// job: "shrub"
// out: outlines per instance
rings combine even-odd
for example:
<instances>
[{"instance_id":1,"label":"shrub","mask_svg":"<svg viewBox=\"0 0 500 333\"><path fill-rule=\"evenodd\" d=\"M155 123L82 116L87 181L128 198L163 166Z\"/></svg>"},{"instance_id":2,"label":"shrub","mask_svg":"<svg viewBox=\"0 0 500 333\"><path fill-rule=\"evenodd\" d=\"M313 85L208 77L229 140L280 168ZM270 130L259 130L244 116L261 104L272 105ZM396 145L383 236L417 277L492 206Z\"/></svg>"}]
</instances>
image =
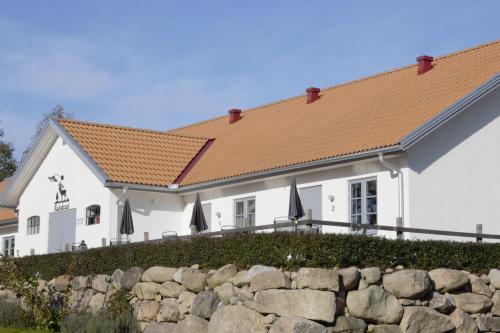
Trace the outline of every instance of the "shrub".
<instances>
[{"instance_id":1,"label":"shrub","mask_svg":"<svg viewBox=\"0 0 500 333\"><path fill-rule=\"evenodd\" d=\"M73 314L66 317L60 322L61 333L136 333L140 332L137 322L131 312L125 312L114 316L109 313L92 314L86 313Z\"/></svg>"},{"instance_id":2,"label":"shrub","mask_svg":"<svg viewBox=\"0 0 500 333\"><path fill-rule=\"evenodd\" d=\"M12 300L0 296L0 327L9 328L21 328L27 326L25 322L27 318L24 312L18 303Z\"/></svg>"},{"instance_id":3,"label":"shrub","mask_svg":"<svg viewBox=\"0 0 500 333\"><path fill-rule=\"evenodd\" d=\"M78 253L63 253L23 257L18 259L18 264L24 276L31 276L37 272L41 273L43 278L47 280L62 274L85 275L100 273L110 274L117 268L125 269L134 266L146 268L156 265L175 267L187 266L197 263L204 268L216 268L231 262L242 268L257 264L279 266L290 269L301 266L320 267L377 266L381 268L393 267L401 264L408 268L431 269L439 267L462 269L479 273L500 266L500 244L490 243L473 243L442 241L426 241L392 240L379 237L341 234L301 235L290 233L256 233L244 235L171 241L152 243L141 243L92 249Z\"/></svg>"}]
</instances>

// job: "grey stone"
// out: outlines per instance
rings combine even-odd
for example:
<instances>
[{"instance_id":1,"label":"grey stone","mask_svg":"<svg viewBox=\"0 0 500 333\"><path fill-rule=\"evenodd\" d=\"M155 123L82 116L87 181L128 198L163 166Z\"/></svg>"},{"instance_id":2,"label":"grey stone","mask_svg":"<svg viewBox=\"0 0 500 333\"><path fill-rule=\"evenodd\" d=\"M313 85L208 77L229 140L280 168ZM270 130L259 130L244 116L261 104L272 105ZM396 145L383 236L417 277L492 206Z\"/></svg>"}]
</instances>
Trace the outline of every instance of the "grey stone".
<instances>
[{"instance_id":1,"label":"grey stone","mask_svg":"<svg viewBox=\"0 0 500 333\"><path fill-rule=\"evenodd\" d=\"M138 301L134 306L134 314L138 321L151 321L156 320L158 312L160 307L160 303L155 301L145 300L143 301Z\"/></svg>"},{"instance_id":2,"label":"grey stone","mask_svg":"<svg viewBox=\"0 0 500 333\"><path fill-rule=\"evenodd\" d=\"M199 292L205 289L207 277L207 274L204 273L197 270L191 269L186 269L182 271L181 279L181 283L189 290L193 292Z\"/></svg>"},{"instance_id":3,"label":"grey stone","mask_svg":"<svg viewBox=\"0 0 500 333\"><path fill-rule=\"evenodd\" d=\"M143 273L141 278L143 282L152 282L161 283L159 284L169 281L173 281L173 276L176 272L178 268L173 268L158 266L154 266L148 269Z\"/></svg>"},{"instance_id":4,"label":"grey stone","mask_svg":"<svg viewBox=\"0 0 500 333\"><path fill-rule=\"evenodd\" d=\"M490 281L487 275L486 274L482 274L480 277L485 283L489 285L490 283Z\"/></svg>"},{"instance_id":5,"label":"grey stone","mask_svg":"<svg viewBox=\"0 0 500 333\"><path fill-rule=\"evenodd\" d=\"M92 282L92 288L102 293L106 293L108 289L109 283L109 275L98 274L93 277Z\"/></svg>"},{"instance_id":6,"label":"grey stone","mask_svg":"<svg viewBox=\"0 0 500 333\"><path fill-rule=\"evenodd\" d=\"M361 278L366 281L367 284L370 285L378 283L381 277L381 273L379 268L377 267L373 267L369 268L366 268L361 270Z\"/></svg>"},{"instance_id":7,"label":"grey stone","mask_svg":"<svg viewBox=\"0 0 500 333\"><path fill-rule=\"evenodd\" d=\"M176 327L177 329L177 324L173 323L162 322L152 321L145 328L143 332L144 333L175 333Z\"/></svg>"},{"instance_id":8,"label":"grey stone","mask_svg":"<svg viewBox=\"0 0 500 333\"><path fill-rule=\"evenodd\" d=\"M357 288L360 278L360 272L358 268L354 267L349 267L351 268L345 268L340 270L339 273L342 278L342 285L344 286L345 290L352 290Z\"/></svg>"},{"instance_id":9,"label":"grey stone","mask_svg":"<svg viewBox=\"0 0 500 333\"><path fill-rule=\"evenodd\" d=\"M208 321L202 318L195 316L191 315L187 315L185 319L182 320L178 323L176 328L174 332L177 333L207 333L208 329Z\"/></svg>"},{"instance_id":10,"label":"grey stone","mask_svg":"<svg viewBox=\"0 0 500 333\"><path fill-rule=\"evenodd\" d=\"M121 285L122 289L127 290L132 290L135 284L141 281L141 276L142 278L143 271L141 268L137 267L133 267L125 271L121 281Z\"/></svg>"},{"instance_id":11,"label":"grey stone","mask_svg":"<svg viewBox=\"0 0 500 333\"><path fill-rule=\"evenodd\" d=\"M479 331L484 332L500 332L500 317L478 317L480 318L476 318L476 321Z\"/></svg>"},{"instance_id":12,"label":"grey stone","mask_svg":"<svg viewBox=\"0 0 500 333\"><path fill-rule=\"evenodd\" d=\"M228 304L230 304L231 297L235 297L236 293L233 284L229 282L227 282L217 287L214 290L217 294L222 302L227 305Z\"/></svg>"},{"instance_id":13,"label":"grey stone","mask_svg":"<svg viewBox=\"0 0 500 333\"><path fill-rule=\"evenodd\" d=\"M192 305L191 310L192 314L206 319L209 319L212 315L217 309L220 300L218 296L215 292L209 291L203 291L198 293L195 298Z\"/></svg>"},{"instance_id":14,"label":"grey stone","mask_svg":"<svg viewBox=\"0 0 500 333\"><path fill-rule=\"evenodd\" d=\"M179 296L178 300L179 308L182 314L186 314L191 312L191 307L194 300L196 296L197 295L191 292L182 292Z\"/></svg>"},{"instance_id":15,"label":"grey stone","mask_svg":"<svg viewBox=\"0 0 500 333\"><path fill-rule=\"evenodd\" d=\"M278 318L269 329L269 333L325 333L327 332L325 327L313 321L297 317L283 316L285 317Z\"/></svg>"},{"instance_id":16,"label":"grey stone","mask_svg":"<svg viewBox=\"0 0 500 333\"><path fill-rule=\"evenodd\" d=\"M420 270L401 270L393 273L384 275L383 282L384 289L391 294L399 298L414 299L426 294L431 288L431 282L427 272Z\"/></svg>"},{"instance_id":17,"label":"grey stone","mask_svg":"<svg viewBox=\"0 0 500 333\"><path fill-rule=\"evenodd\" d=\"M68 275L60 275L62 276L58 276L54 281L54 287L57 291L61 292L65 292L67 291L69 286L70 286L71 281L71 277Z\"/></svg>"},{"instance_id":18,"label":"grey stone","mask_svg":"<svg viewBox=\"0 0 500 333\"><path fill-rule=\"evenodd\" d=\"M500 290L494 292L492 299L493 305L490 312L495 316L500 316Z\"/></svg>"},{"instance_id":19,"label":"grey stone","mask_svg":"<svg viewBox=\"0 0 500 333\"><path fill-rule=\"evenodd\" d=\"M82 288L77 291L72 293L70 300L70 306L73 311L77 313L79 313L87 311L90 302L93 296L98 293L94 289L88 288Z\"/></svg>"},{"instance_id":20,"label":"grey stone","mask_svg":"<svg viewBox=\"0 0 500 333\"><path fill-rule=\"evenodd\" d=\"M165 293L165 287L159 284L152 282L139 282L133 287L132 292L132 293L136 295L138 299L145 300L152 300L156 299L156 295L162 294L162 292Z\"/></svg>"},{"instance_id":21,"label":"grey stone","mask_svg":"<svg viewBox=\"0 0 500 333\"><path fill-rule=\"evenodd\" d=\"M181 267L175 272L173 276L173 280L176 282L181 283L182 277L182 273L186 270L191 269L186 267Z\"/></svg>"},{"instance_id":22,"label":"grey stone","mask_svg":"<svg viewBox=\"0 0 500 333\"><path fill-rule=\"evenodd\" d=\"M166 298L161 300L159 310L156 319L157 321L161 322L165 321L170 322L176 322L182 319L183 317L180 311L178 304L177 299L173 298Z\"/></svg>"},{"instance_id":23,"label":"grey stone","mask_svg":"<svg viewBox=\"0 0 500 333\"><path fill-rule=\"evenodd\" d=\"M263 316L255 311L240 305L235 305L233 306L225 306L219 309L213 314L208 326L208 333L267 333L267 329L264 322L264 316Z\"/></svg>"},{"instance_id":24,"label":"grey stone","mask_svg":"<svg viewBox=\"0 0 500 333\"><path fill-rule=\"evenodd\" d=\"M240 287L241 287L245 285L249 285L250 283L250 278L248 274L248 271L245 270L237 272L231 279L230 277L229 281L232 282L235 286Z\"/></svg>"},{"instance_id":25,"label":"grey stone","mask_svg":"<svg viewBox=\"0 0 500 333\"><path fill-rule=\"evenodd\" d=\"M449 315L450 322L455 326L455 333L477 333L478 329L477 325L474 319L466 313L458 308Z\"/></svg>"},{"instance_id":26,"label":"grey stone","mask_svg":"<svg viewBox=\"0 0 500 333\"><path fill-rule=\"evenodd\" d=\"M362 319L351 317L340 316L336 320L334 326L328 328L327 332L332 333L361 333L365 332L367 325Z\"/></svg>"},{"instance_id":27,"label":"grey stone","mask_svg":"<svg viewBox=\"0 0 500 333\"><path fill-rule=\"evenodd\" d=\"M441 293L453 291L458 290L462 288L467 285L469 281L467 275L460 271L452 269L447 269L442 268L438 269L434 269L428 273L430 277L434 284L436 290Z\"/></svg>"},{"instance_id":28,"label":"grey stone","mask_svg":"<svg viewBox=\"0 0 500 333\"><path fill-rule=\"evenodd\" d=\"M295 316L313 320L318 320L332 323L334 319L336 304L335 294L333 292L304 289L291 290L277 289L267 290L258 291L255 296L255 303L257 311L263 313L274 313L283 316Z\"/></svg>"},{"instance_id":29,"label":"grey stone","mask_svg":"<svg viewBox=\"0 0 500 333\"><path fill-rule=\"evenodd\" d=\"M336 269L305 268L301 268L297 273L295 279L297 283L297 288L301 289L306 288L322 290L328 290L338 292L339 290L339 271Z\"/></svg>"},{"instance_id":30,"label":"grey stone","mask_svg":"<svg viewBox=\"0 0 500 333\"><path fill-rule=\"evenodd\" d=\"M274 323L277 319L277 316L274 314L270 314L264 317L264 322L266 325L270 325Z\"/></svg>"},{"instance_id":31,"label":"grey stone","mask_svg":"<svg viewBox=\"0 0 500 333\"><path fill-rule=\"evenodd\" d=\"M456 307L468 313L472 314L477 313L484 312L490 308L493 304L490 298L482 295L478 295L473 293L466 292L459 294L454 294L453 297Z\"/></svg>"},{"instance_id":32,"label":"grey stone","mask_svg":"<svg viewBox=\"0 0 500 333\"><path fill-rule=\"evenodd\" d=\"M365 280L361 278L359 281L358 288L360 290L368 288L369 284Z\"/></svg>"},{"instance_id":33,"label":"grey stone","mask_svg":"<svg viewBox=\"0 0 500 333\"><path fill-rule=\"evenodd\" d=\"M91 279L87 276L78 276L74 278L73 279L71 283L73 291L78 291L81 289L86 288L90 288L91 286Z\"/></svg>"},{"instance_id":34,"label":"grey stone","mask_svg":"<svg viewBox=\"0 0 500 333\"><path fill-rule=\"evenodd\" d=\"M237 273L237 269L235 265L231 264L229 264L224 266L219 269L211 276L207 279L207 283L209 287L213 289L217 286L221 285L226 282L231 278Z\"/></svg>"},{"instance_id":35,"label":"grey stone","mask_svg":"<svg viewBox=\"0 0 500 333\"><path fill-rule=\"evenodd\" d=\"M435 292L434 292L431 299L429 303L429 307L441 313L443 313L447 314L454 310L455 306L454 300L453 299L448 293L444 294L445 295Z\"/></svg>"},{"instance_id":36,"label":"grey stone","mask_svg":"<svg viewBox=\"0 0 500 333\"><path fill-rule=\"evenodd\" d=\"M371 322L386 323L391 324L399 322L403 313L403 308L396 298L396 297L387 293L380 287L372 285L363 290L352 291L347 294L346 306L351 316L363 319Z\"/></svg>"},{"instance_id":37,"label":"grey stone","mask_svg":"<svg viewBox=\"0 0 500 333\"><path fill-rule=\"evenodd\" d=\"M488 277L491 286L492 286L496 289L500 289L500 270L498 269L491 269L489 272Z\"/></svg>"},{"instance_id":38,"label":"grey stone","mask_svg":"<svg viewBox=\"0 0 500 333\"><path fill-rule=\"evenodd\" d=\"M384 324L380 325L375 325L371 326L371 332L376 333L401 333L401 330L399 326L397 325L393 325Z\"/></svg>"},{"instance_id":39,"label":"grey stone","mask_svg":"<svg viewBox=\"0 0 500 333\"><path fill-rule=\"evenodd\" d=\"M123 279L125 273L124 271L120 269L116 269L111 276L111 282L114 288L118 290L120 290L122 289L122 285Z\"/></svg>"},{"instance_id":40,"label":"grey stone","mask_svg":"<svg viewBox=\"0 0 500 333\"><path fill-rule=\"evenodd\" d=\"M255 265L248 270L246 274L249 281L257 274L264 272L272 271L276 271L279 270L275 268L275 267L259 265Z\"/></svg>"},{"instance_id":41,"label":"grey stone","mask_svg":"<svg viewBox=\"0 0 500 333\"><path fill-rule=\"evenodd\" d=\"M268 289L291 288L290 280L287 275L277 269L276 271L271 271L263 272L256 274L251 278L251 282L250 287L252 292Z\"/></svg>"},{"instance_id":42,"label":"grey stone","mask_svg":"<svg viewBox=\"0 0 500 333\"><path fill-rule=\"evenodd\" d=\"M162 284L162 288L163 287L160 291L160 292L163 297L172 298L178 298L181 293L187 290L186 289L183 285L182 285L175 282L167 281Z\"/></svg>"},{"instance_id":43,"label":"grey stone","mask_svg":"<svg viewBox=\"0 0 500 333\"><path fill-rule=\"evenodd\" d=\"M453 330L454 326L448 317L434 310L424 307L417 306L413 307L404 307L404 314L400 324L402 332L412 333L425 332L431 332L436 333L447 332Z\"/></svg>"},{"instance_id":44,"label":"grey stone","mask_svg":"<svg viewBox=\"0 0 500 333\"><path fill-rule=\"evenodd\" d=\"M470 282L471 288L472 293L483 295L491 298L493 294L489 286L479 277L475 275L469 273L468 278Z\"/></svg>"},{"instance_id":45,"label":"grey stone","mask_svg":"<svg viewBox=\"0 0 500 333\"><path fill-rule=\"evenodd\" d=\"M95 293L91 298L88 304L87 312L88 311L95 313L99 312L103 310L105 306L105 294L99 293Z\"/></svg>"},{"instance_id":46,"label":"grey stone","mask_svg":"<svg viewBox=\"0 0 500 333\"><path fill-rule=\"evenodd\" d=\"M417 304L416 300L408 299L398 299L399 303L403 306L413 306Z\"/></svg>"}]
</instances>

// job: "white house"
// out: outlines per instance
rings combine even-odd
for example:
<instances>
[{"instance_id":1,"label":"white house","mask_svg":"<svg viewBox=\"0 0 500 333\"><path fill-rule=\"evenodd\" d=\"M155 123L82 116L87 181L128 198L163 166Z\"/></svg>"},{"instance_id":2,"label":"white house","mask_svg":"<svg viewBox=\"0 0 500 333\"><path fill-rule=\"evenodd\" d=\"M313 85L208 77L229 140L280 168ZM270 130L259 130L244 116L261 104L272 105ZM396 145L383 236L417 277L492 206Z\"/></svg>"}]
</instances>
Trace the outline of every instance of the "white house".
<instances>
[{"instance_id":1,"label":"white house","mask_svg":"<svg viewBox=\"0 0 500 333\"><path fill-rule=\"evenodd\" d=\"M84 241L90 247L106 246L119 237L119 224L124 199L129 198L132 208L135 230L132 241L161 238L164 232L188 234L195 193L200 193L210 231L216 231L226 226L264 225L287 215L290 178L295 177L303 204L316 220L366 223L395 226L398 221L408 227L474 232L477 224L482 224L483 232L500 234L500 219L494 210L500 205L498 169L500 164L500 40L441 57L419 56L416 64L324 89L308 88L306 94L243 111L231 109L229 115L165 132L129 128L70 120L52 120L39 136L34 146L0 195L0 206L18 211L18 231L0 227L0 237L15 237L15 250L18 255L49 253L67 250L67 245ZM351 232L342 228L324 227L322 232ZM434 237L429 235L405 234L405 237ZM378 231L378 235L394 237L393 233Z\"/></svg>"}]
</instances>

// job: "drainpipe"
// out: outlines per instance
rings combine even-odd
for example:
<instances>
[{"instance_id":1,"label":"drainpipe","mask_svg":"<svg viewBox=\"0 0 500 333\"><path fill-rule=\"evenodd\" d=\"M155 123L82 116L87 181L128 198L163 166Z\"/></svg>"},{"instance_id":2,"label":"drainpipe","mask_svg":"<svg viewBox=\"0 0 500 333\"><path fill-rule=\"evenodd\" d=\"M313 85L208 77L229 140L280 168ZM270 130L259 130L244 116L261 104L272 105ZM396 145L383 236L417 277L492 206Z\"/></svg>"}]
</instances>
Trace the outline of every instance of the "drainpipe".
<instances>
[{"instance_id":1,"label":"drainpipe","mask_svg":"<svg viewBox=\"0 0 500 333\"><path fill-rule=\"evenodd\" d=\"M403 222L404 220L404 189L403 174L401 169L384 159L384 154L380 152L378 155L380 163L391 171L391 176L398 176L398 202L399 200L398 209L397 226L404 226ZM403 236L398 234L398 238Z\"/></svg>"}]
</instances>

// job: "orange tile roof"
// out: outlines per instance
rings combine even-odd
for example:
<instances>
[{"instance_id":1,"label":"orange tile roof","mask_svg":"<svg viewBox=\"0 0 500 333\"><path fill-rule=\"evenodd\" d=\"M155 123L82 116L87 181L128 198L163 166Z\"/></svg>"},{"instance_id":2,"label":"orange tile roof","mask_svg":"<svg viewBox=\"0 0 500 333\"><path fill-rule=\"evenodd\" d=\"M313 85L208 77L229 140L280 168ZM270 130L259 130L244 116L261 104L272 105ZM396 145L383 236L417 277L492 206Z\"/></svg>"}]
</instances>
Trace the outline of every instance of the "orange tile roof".
<instances>
[{"instance_id":1,"label":"orange tile roof","mask_svg":"<svg viewBox=\"0 0 500 333\"><path fill-rule=\"evenodd\" d=\"M14 210L12 209L4 208L0 208L0 225L1 227L2 223L9 222L14 220L18 220ZM0 194L4 189L6 184L6 180L0 182Z\"/></svg>"},{"instance_id":2,"label":"orange tile roof","mask_svg":"<svg viewBox=\"0 0 500 333\"><path fill-rule=\"evenodd\" d=\"M417 76L417 65L412 65L321 90L320 99L310 104L306 104L306 97L302 95L242 112L242 120L229 125L228 115L170 131L175 134L215 138L214 143L184 178L181 185L194 184L335 157L399 144L400 139L429 120L434 116L500 72L500 40L435 59L431 71Z\"/></svg>"},{"instance_id":3,"label":"orange tile roof","mask_svg":"<svg viewBox=\"0 0 500 333\"><path fill-rule=\"evenodd\" d=\"M57 121L65 130L95 162L106 175L110 181L152 185L161 185L165 186L174 183L176 179L209 140L203 138L179 135L169 133L116 126L104 125L64 119Z\"/></svg>"}]
</instances>

